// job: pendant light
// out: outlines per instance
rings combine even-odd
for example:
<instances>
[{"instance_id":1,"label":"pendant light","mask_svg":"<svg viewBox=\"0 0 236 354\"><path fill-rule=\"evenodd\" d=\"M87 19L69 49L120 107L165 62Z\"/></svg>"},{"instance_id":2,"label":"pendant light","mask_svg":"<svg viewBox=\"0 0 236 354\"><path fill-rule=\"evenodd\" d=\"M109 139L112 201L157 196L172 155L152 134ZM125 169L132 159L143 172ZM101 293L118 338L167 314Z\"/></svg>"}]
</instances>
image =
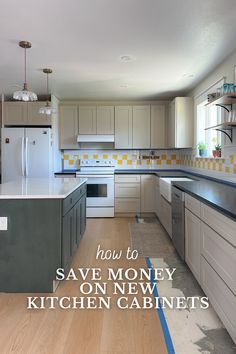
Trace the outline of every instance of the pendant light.
<instances>
[{"instance_id":1,"label":"pendant light","mask_svg":"<svg viewBox=\"0 0 236 354\"><path fill-rule=\"evenodd\" d=\"M24 81L23 90L18 91L14 92L13 97L15 100L26 101L36 101L38 100L37 95L33 92L28 90L28 87L26 77L26 49L32 48L31 47L31 43L27 41L20 41L19 44L20 47L24 49Z\"/></svg>"},{"instance_id":2,"label":"pendant light","mask_svg":"<svg viewBox=\"0 0 236 354\"><path fill-rule=\"evenodd\" d=\"M49 115L56 113L56 109L52 107L50 102L49 85L49 80L48 75L53 73L52 69L46 69L48 68L44 69L43 68L43 72L47 75L47 101L45 106L40 108L39 111L39 113Z\"/></svg>"}]
</instances>

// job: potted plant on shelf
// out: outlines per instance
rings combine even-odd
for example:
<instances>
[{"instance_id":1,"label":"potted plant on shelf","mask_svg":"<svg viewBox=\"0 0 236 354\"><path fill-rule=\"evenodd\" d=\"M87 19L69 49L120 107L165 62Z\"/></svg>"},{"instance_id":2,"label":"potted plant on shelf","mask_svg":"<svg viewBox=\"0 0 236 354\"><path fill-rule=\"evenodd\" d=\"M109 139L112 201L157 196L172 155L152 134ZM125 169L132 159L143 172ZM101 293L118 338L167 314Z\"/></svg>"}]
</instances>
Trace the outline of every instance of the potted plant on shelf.
<instances>
[{"instance_id":1,"label":"potted plant on shelf","mask_svg":"<svg viewBox=\"0 0 236 354\"><path fill-rule=\"evenodd\" d=\"M199 152L199 156L203 157L207 156L207 145L205 143L201 142L199 143L198 143L197 147Z\"/></svg>"},{"instance_id":2,"label":"potted plant on shelf","mask_svg":"<svg viewBox=\"0 0 236 354\"><path fill-rule=\"evenodd\" d=\"M221 157L221 145L220 144L216 144L215 147L214 151L213 149L212 152L214 158L219 157Z\"/></svg>"}]
</instances>

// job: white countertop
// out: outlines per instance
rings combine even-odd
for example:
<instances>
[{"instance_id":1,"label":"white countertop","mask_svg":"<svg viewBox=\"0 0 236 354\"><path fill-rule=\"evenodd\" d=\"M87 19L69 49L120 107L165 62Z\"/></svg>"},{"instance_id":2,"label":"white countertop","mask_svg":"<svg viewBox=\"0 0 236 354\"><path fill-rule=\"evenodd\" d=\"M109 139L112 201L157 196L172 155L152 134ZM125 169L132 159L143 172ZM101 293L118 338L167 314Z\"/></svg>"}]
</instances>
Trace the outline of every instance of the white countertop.
<instances>
[{"instance_id":1,"label":"white countertop","mask_svg":"<svg viewBox=\"0 0 236 354\"><path fill-rule=\"evenodd\" d=\"M86 178L82 178L76 177L78 178L21 178L11 182L0 184L0 199L63 199L65 198L80 186L88 180Z\"/></svg>"}]
</instances>

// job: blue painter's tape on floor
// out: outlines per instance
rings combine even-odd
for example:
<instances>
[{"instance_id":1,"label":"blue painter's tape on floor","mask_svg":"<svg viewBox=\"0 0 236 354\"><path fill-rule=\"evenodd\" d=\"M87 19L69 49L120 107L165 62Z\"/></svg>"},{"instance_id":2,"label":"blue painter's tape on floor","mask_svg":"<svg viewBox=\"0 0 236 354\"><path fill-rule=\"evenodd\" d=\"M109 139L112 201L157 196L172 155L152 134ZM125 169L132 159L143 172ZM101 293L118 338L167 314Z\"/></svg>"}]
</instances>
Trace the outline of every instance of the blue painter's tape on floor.
<instances>
[{"instance_id":1,"label":"blue painter's tape on floor","mask_svg":"<svg viewBox=\"0 0 236 354\"><path fill-rule=\"evenodd\" d=\"M166 320L164 314L162 307L160 306L161 307L157 309L157 311L161 324L166 345L168 353L169 354L175 354L175 352L174 348L170 334ZM147 256L146 258L146 264L148 268L152 268L150 260ZM154 297L159 297L157 287L155 287L153 294ZM152 273L151 278L151 285L153 286L155 283L154 278Z\"/></svg>"}]
</instances>

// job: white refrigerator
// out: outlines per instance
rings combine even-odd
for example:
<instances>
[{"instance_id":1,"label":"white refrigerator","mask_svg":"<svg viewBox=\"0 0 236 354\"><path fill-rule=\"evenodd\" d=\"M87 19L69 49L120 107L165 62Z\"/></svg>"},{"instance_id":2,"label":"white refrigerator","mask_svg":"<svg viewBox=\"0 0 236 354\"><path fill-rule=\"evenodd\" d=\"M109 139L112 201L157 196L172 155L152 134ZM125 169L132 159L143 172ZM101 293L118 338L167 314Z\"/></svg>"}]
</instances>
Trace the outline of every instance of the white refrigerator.
<instances>
[{"instance_id":1,"label":"white refrigerator","mask_svg":"<svg viewBox=\"0 0 236 354\"><path fill-rule=\"evenodd\" d=\"M31 177L40 178L53 176L52 159L52 137L51 128L28 128L2 128L1 143L1 161L2 183L3 183L18 179L20 177Z\"/></svg>"}]
</instances>

